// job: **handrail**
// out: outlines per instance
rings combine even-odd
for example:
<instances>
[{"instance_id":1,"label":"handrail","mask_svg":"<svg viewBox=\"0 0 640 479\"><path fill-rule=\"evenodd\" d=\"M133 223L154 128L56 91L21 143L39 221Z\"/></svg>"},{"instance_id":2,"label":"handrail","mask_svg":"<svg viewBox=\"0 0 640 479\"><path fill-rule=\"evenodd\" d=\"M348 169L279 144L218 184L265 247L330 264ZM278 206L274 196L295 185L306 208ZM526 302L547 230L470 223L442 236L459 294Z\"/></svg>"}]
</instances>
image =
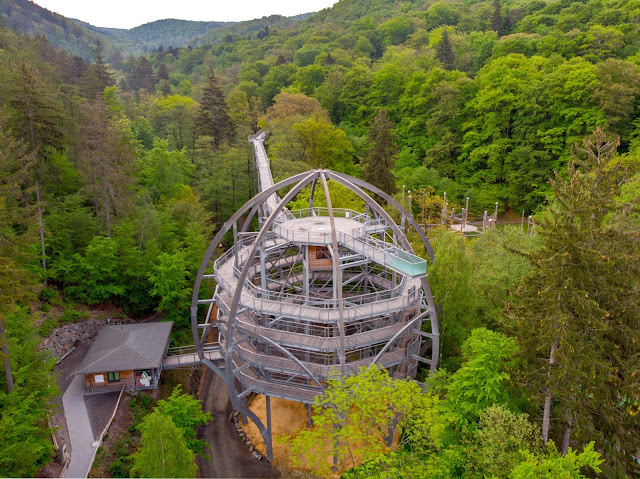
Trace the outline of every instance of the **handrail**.
<instances>
[{"instance_id":1,"label":"handrail","mask_svg":"<svg viewBox=\"0 0 640 479\"><path fill-rule=\"evenodd\" d=\"M336 309L320 308L305 304L297 304L260 298L248 294L242 296L241 303L243 307L247 307L259 313L283 316L293 316L303 319L308 319L316 322L333 324L335 320L334 316ZM359 305L344 304L345 320L353 321L372 316L386 314L399 311L418 304L422 301L422 289L407 288L407 295L396 296L396 298L373 301ZM220 277L219 283L228 294L232 287L224 278ZM218 306L223 309L229 306L217 295ZM295 307L295 313L290 309Z\"/></svg>"}]
</instances>

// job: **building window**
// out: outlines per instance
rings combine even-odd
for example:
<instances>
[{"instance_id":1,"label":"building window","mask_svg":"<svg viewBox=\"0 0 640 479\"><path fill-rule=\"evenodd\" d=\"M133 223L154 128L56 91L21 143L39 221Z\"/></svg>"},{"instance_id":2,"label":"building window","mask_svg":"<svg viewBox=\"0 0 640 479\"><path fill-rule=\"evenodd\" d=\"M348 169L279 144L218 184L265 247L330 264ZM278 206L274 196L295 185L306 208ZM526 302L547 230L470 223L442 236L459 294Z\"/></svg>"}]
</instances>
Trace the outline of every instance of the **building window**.
<instances>
[{"instance_id":1,"label":"building window","mask_svg":"<svg viewBox=\"0 0 640 479\"><path fill-rule=\"evenodd\" d=\"M116 382L120 381L120 373L118 372L110 372L107 374L108 380L108 382Z\"/></svg>"}]
</instances>

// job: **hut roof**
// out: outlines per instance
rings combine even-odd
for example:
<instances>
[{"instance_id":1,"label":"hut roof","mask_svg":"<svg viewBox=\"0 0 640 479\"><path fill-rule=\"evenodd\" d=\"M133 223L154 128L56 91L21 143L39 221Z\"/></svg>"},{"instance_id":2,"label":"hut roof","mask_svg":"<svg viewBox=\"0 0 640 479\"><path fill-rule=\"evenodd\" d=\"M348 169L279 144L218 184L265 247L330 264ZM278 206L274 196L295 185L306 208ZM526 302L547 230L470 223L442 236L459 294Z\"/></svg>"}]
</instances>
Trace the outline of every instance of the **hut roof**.
<instances>
[{"instance_id":1,"label":"hut roof","mask_svg":"<svg viewBox=\"0 0 640 479\"><path fill-rule=\"evenodd\" d=\"M148 369L154 369L160 367L171 330L174 322L156 322L149 323L114 325L107 325L103 327L96 340L91 347L76 374L85 374L127 370Z\"/></svg>"}]
</instances>

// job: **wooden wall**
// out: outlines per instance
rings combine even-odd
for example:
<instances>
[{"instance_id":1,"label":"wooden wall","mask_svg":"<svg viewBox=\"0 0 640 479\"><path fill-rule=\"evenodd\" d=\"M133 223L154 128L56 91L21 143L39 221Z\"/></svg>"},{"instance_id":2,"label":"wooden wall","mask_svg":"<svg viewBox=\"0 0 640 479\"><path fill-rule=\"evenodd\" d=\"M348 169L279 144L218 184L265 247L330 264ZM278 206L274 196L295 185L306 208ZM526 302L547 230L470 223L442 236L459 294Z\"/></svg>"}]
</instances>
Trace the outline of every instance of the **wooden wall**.
<instances>
[{"instance_id":1,"label":"wooden wall","mask_svg":"<svg viewBox=\"0 0 640 479\"><path fill-rule=\"evenodd\" d=\"M326 258L318 258L319 254L321 257L320 250L324 250L326 256L330 256L329 250L325 247L313 246L309 246L309 252L308 257L310 270L322 270L333 269L333 263L330 257Z\"/></svg>"},{"instance_id":2,"label":"wooden wall","mask_svg":"<svg viewBox=\"0 0 640 479\"><path fill-rule=\"evenodd\" d=\"M98 392L101 390L109 390L120 389L123 384L128 391L135 391L135 380L134 371L130 370L131 371L120 371L120 381L114 382L108 382L107 373L102 373L105 382L100 383L96 383L95 378L96 374L85 374L85 384L87 392Z\"/></svg>"}]
</instances>

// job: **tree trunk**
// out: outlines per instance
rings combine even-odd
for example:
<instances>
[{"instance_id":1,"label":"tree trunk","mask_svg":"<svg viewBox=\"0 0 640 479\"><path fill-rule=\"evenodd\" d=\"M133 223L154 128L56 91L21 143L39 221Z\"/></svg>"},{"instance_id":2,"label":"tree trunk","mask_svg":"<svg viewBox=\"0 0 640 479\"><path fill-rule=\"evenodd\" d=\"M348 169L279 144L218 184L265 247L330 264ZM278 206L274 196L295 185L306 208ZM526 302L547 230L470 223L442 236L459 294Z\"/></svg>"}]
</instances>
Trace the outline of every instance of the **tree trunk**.
<instances>
[{"instance_id":1,"label":"tree trunk","mask_svg":"<svg viewBox=\"0 0 640 479\"><path fill-rule=\"evenodd\" d=\"M571 431L573 420L573 415L569 412L566 416L566 427L563 435L561 449L561 454L566 455L568 451L570 439Z\"/></svg>"},{"instance_id":2,"label":"tree trunk","mask_svg":"<svg viewBox=\"0 0 640 479\"><path fill-rule=\"evenodd\" d=\"M212 105L211 118L211 125L212 145L212 150L214 154L216 151L215 127L215 113L214 108L216 107Z\"/></svg>"},{"instance_id":3,"label":"tree trunk","mask_svg":"<svg viewBox=\"0 0 640 479\"><path fill-rule=\"evenodd\" d=\"M6 336L3 322L0 319L0 340L2 343L2 351L5 357L4 362L4 367L7 385L7 392L11 393L13 389L13 381L9 355L8 348L8 342Z\"/></svg>"},{"instance_id":4,"label":"tree trunk","mask_svg":"<svg viewBox=\"0 0 640 479\"><path fill-rule=\"evenodd\" d=\"M107 229L108 237L111 238L111 220L110 213L109 194L109 190L107 176L106 166L105 162L106 162L104 151L102 151L102 158L103 180L104 197L105 207L106 225Z\"/></svg>"},{"instance_id":5,"label":"tree trunk","mask_svg":"<svg viewBox=\"0 0 640 479\"><path fill-rule=\"evenodd\" d=\"M36 181L36 194L37 210L39 226L39 230L41 247L41 252L42 258L41 258L43 270L46 272L47 270L46 251L45 247L43 215L41 203L39 183L40 182ZM44 284L47 287L47 279L45 275Z\"/></svg>"},{"instance_id":6,"label":"tree trunk","mask_svg":"<svg viewBox=\"0 0 640 479\"><path fill-rule=\"evenodd\" d=\"M89 155L91 156L90 164L91 172L91 180L93 192L93 198L96 221L98 221L99 215L98 201L97 194L96 180L95 171L95 163L93 160L93 155Z\"/></svg>"},{"instance_id":7,"label":"tree trunk","mask_svg":"<svg viewBox=\"0 0 640 479\"><path fill-rule=\"evenodd\" d=\"M542 436L543 440L546 444L548 442L550 425L550 414L552 395L552 390L548 385L545 395L544 409L543 413ZM551 367L556 363L555 354L558 347L558 341L555 339L551 347L548 376L550 379L551 373Z\"/></svg>"}]
</instances>

